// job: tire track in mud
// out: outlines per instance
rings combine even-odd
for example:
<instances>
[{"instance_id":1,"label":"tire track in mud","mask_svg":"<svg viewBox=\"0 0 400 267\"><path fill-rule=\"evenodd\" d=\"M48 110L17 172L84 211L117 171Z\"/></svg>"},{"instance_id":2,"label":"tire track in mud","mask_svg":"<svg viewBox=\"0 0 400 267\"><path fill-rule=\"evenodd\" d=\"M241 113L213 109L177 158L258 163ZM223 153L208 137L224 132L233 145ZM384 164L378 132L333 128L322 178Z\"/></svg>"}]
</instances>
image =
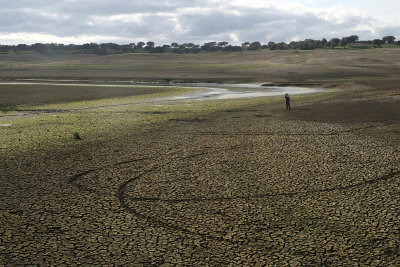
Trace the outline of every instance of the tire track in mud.
<instances>
[{"instance_id":1,"label":"tire track in mud","mask_svg":"<svg viewBox=\"0 0 400 267\"><path fill-rule=\"evenodd\" d=\"M139 198L126 198L127 189L128 185L133 182L141 179L144 175L152 173L162 167L156 167L145 171L141 174L131 178L120 185L117 190L116 195L122 208L127 212L154 225L160 226L166 228L192 236L195 236L209 240L224 242L234 245L245 245L253 247L265 247L265 243L264 245L238 240L231 240L220 236L209 234L205 234L189 230L185 227L181 227L176 224L164 221L154 216L144 214L129 205L128 200L135 202L142 202L149 201L169 203L196 202L210 202L223 201L246 200L256 200L264 198L285 197L290 197L300 195L308 196L314 194L337 191L341 192L371 184L375 184L382 181L385 181L400 175L400 171L393 171L385 175L379 177L375 179L369 180L354 184L323 189L315 190L269 194L261 194L250 196L223 197L213 198L198 198L176 199L147 198L143 197ZM271 249L271 244L269 244L269 248Z\"/></svg>"},{"instance_id":2,"label":"tire track in mud","mask_svg":"<svg viewBox=\"0 0 400 267\"><path fill-rule=\"evenodd\" d=\"M236 241L227 239L220 236L213 235L196 232L172 223L166 222L154 216L147 215L142 213L131 207L127 201L126 195L127 187L129 184L140 179L145 175L153 172L163 167L162 166L158 166L145 171L141 174L131 178L120 185L115 195L118 199L122 208L127 212L133 215L138 218L146 221L153 225L160 226L167 229L171 229L177 232L183 233L190 236L195 236L209 240L213 241L224 242L234 245L244 245L248 242L238 240ZM207 154L204 152L190 155L183 157L178 157L181 159L188 159L197 157ZM254 245L256 246L265 247L260 245ZM129 200L133 200L130 197Z\"/></svg>"},{"instance_id":3,"label":"tire track in mud","mask_svg":"<svg viewBox=\"0 0 400 267\"><path fill-rule=\"evenodd\" d=\"M119 185L115 195L118 199L122 208L127 212L131 214L140 219L146 220L149 223L189 235L194 236L199 236L206 239L210 240L224 242L222 241L228 242L236 245L244 243L244 242L228 240L220 237L198 233L189 230L167 222L164 222L154 217L143 214L130 207L125 196L127 186L134 181L139 179L146 174L151 173L161 168L168 163L168 162L160 166L151 168L147 170L142 171L139 175L133 177ZM95 190L84 186L77 183L78 180L88 174L96 172L103 169L118 166L129 163L161 158L162 156L155 158L143 158L123 161L112 164L106 165L98 168L86 170L82 172L76 174L70 177L66 183L71 184L79 190L84 191L88 193L95 193L101 195ZM187 156L183 156L171 157L172 160L181 159L189 159L193 158L207 154L206 152L199 152Z\"/></svg>"},{"instance_id":4,"label":"tire track in mud","mask_svg":"<svg viewBox=\"0 0 400 267\"><path fill-rule=\"evenodd\" d=\"M73 175L67 180L67 183L77 188L82 191L85 191L91 193L95 193L100 194L99 192L95 190L84 185L78 183L79 179L91 173L94 173L107 168L111 168L122 165L130 163L139 162L147 160L155 160L163 158L166 158L166 154L162 156L154 157L145 157L122 161L111 164L105 165L97 168L91 169L89 169ZM171 157L171 159L187 159L207 154L205 153L207 152L201 152L190 155L182 157L183 156ZM164 163L167 164L169 163Z\"/></svg>"},{"instance_id":5,"label":"tire track in mud","mask_svg":"<svg viewBox=\"0 0 400 267\"><path fill-rule=\"evenodd\" d=\"M176 160L186 160L219 152L218 150L212 151L207 150L185 156L181 156L175 153L169 156L169 160L146 170L143 170L138 174L119 185L115 193L115 195L124 211L151 224L165 228L188 235L188 238L192 238L197 237L212 241L224 242L233 245L245 245L255 247L262 246L259 244L242 240L231 240L217 234L206 234L190 230L180 226L176 223L165 221L160 218L156 215L149 215L139 211L128 202L138 203L147 201L168 203L172 204L176 203L205 202L218 202L240 200L255 200L267 198L274 198L298 196L307 196L316 194L332 192L336 191L341 192L389 180L400 175L400 170L393 170L386 174L370 180L366 180L358 183L347 185L337 186L329 188L290 192L274 193L239 196L208 198L201 197L195 198L166 199L149 197L127 197L127 189L130 184L143 178L145 175L154 173L161 169L171 161ZM119 166L130 163L148 160L156 161L161 158L166 159L166 155L155 157L146 157L122 161L92 169L86 170L72 176L68 179L68 183L83 191L100 195L100 193L95 190L78 183L79 179L91 173L97 172L103 169ZM356 131L366 127L347 130L343 132ZM228 150L234 150L237 146L231 146Z\"/></svg>"},{"instance_id":6,"label":"tire track in mud","mask_svg":"<svg viewBox=\"0 0 400 267\"><path fill-rule=\"evenodd\" d=\"M107 165L96 168L83 171L72 176L67 180L67 183L77 188L81 191L87 191L85 192L100 194L99 192L95 190L84 185L78 183L78 180L86 175L91 174L89 173L94 173L106 168L110 168L130 163L144 161L152 158L148 158L144 157L146 158L141 158L129 160L122 161Z\"/></svg>"},{"instance_id":7,"label":"tire track in mud","mask_svg":"<svg viewBox=\"0 0 400 267\"><path fill-rule=\"evenodd\" d=\"M257 244L250 244L247 242L239 240L235 241L218 236L191 231L183 227L179 227L177 224L166 222L156 217L144 214L138 211L129 205L128 200L135 202L151 201L169 203L194 202L232 201L237 200L248 200L265 198L284 197L289 197L299 195L303 195L305 196L314 194L338 191L340 192L370 184L375 184L379 182L388 180L396 176L400 175L400 171L393 171L388 174L379 177L375 179L369 180L354 184L323 189L315 190L269 194L261 194L250 196L223 197L213 198L198 198L176 199L146 198L127 198L126 196L128 184L141 179L144 175L153 173L162 167L159 166L145 171L141 174L131 178L120 185L117 190L116 195L122 208L127 212L139 218L147 221L152 224L160 226L193 236L197 236L205 239L228 243L236 245L240 245L261 246ZM187 158L193 158L202 154L189 155ZM186 157L181 158L186 160Z\"/></svg>"},{"instance_id":8,"label":"tire track in mud","mask_svg":"<svg viewBox=\"0 0 400 267\"><path fill-rule=\"evenodd\" d=\"M175 224L165 222L153 216L146 215L137 211L133 208L127 203L127 198L125 197L126 193L126 189L129 184L136 180L140 179L144 175L151 172L155 170L153 169L146 171L141 175L134 177L123 183L119 187L116 193L116 196L118 199L122 208L127 212L137 217L138 218L143 219L150 223L154 225L161 226L165 228L174 230L174 231L183 233L194 236L199 236L210 240L214 240L222 242L226 241L230 243L238 244L238 243L216 236L203 234L191 231L183 227L180 227Z\"/></svg>"}]
</instances>

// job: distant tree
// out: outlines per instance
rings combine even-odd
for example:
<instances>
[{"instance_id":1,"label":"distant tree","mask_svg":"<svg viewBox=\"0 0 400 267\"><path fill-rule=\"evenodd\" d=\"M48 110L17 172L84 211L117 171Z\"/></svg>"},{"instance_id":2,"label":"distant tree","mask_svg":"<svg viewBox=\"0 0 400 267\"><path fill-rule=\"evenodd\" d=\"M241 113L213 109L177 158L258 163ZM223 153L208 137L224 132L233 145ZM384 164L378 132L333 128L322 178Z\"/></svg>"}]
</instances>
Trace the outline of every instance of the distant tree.
<instances>
[{"instance_id":1,"label":"distant tree","mask_svg":"<svg viewBox=\"0 0 400 267\"><path fill-rule=\"evenodd\" d=\"M21 51L25 51L29 50L29 46L25 44L18 44L17 46L17 50Z\"/></svg>"},{"instance_id":2,"label":"distant tree","mask_svg":"<svg viewBox=\"0 0 400 267\"><path fill-rule=\"evenodd\" d=\"M288 44L284 42L281 42L276 44L278 50L287 50L288 48Z\"/></svg>"},{"instance_id":3,"label":"distant tree","mask_svg":"<svg viewBox=\"0 0 400 267\"><path fill-rule=\"evenodd\" d=\"M195 53L199 53L201 50L200 45L196 45L196 44L192 47L191 52Z\"/></svg>"},{"instance_id":4,"label":"distant tree","mask_svg":"<svg viewBox=\"0 0 400 267\"><path fill-rule=\"evenodd\" d=\"M229 44L227 43L229 42L223 41L218 43L218 47L225 47Z\"/></svg>"},{"instance_id":5,"label":"distant tree","mask_svg":"<svg viewBox=\"0 0 400 267\"><path fill-rule=\"evenodd\" d=\"M346 47L349 43L347 37L343 37L340 41L340 46L342 47Z\"/></svg>"},{"instance_id":6,"label":"distant tree","mask_svg":"<svg viewBox=\"0 0 400 267\"><path fill-rule=\"evenodd\" d=\"M184 46L186 48L191 49L195 48L196 45L192 43L185 43Z\"/></svg>"},{"instance_id":7,"label":"distant tree","mask_svg":"<svg viewBox=\"0 0 400 267\"><path fill-rule=\"evenodd\" d=\"M185 42L184 44L180 44L178 48L179 53L188 53L189 51L188 47L187 49L187 45Z\"/></svg>"},{"instance_id":8,"label":"distant tree","mask_svg":"<svg viewBox=\"0 0 400 267\"><path fill-rule=\"evenodd\" d=\"M245 42L244 43L243 42L241 46L243 47L241 48L248 48L250 46L250 42Z\"/></svg>"},{"instance_id":9,"label":"distant tree","mask_svg":"<svg viewBox=\"0 0 400 267\"><path fill-rule=\"evenodd\" d=\"M134 45L133 47L132 44L127 44L125 45L121 45L121 50L119 50L123 53L130 53L135 51Z\"/></svg>"},{"instance_id":10,"label":"distant tree","mask_svg":"<svg viewBox=\"0 0 400 267\"><path fill-rule=\"evenodd\" d=\"M121 49L120 45L113 43L103 43L98 46L104 51L102 52L104 53L108 53L110 49L111 50L120 51Z\"/></svg>"},{"instance_id":11,"label":"distant tree","mask_svg":"<svg viewBox=\"0 0 400 267\"><path fill-rule=\"evenodd\" d=\"M94 49L98 47L99 46L95 43L85 43L87 44L83 44L82 47L84 49Z\"/></svg>"},{"instance_id":12,"label":"distant tree","mask_svg":"<svg viewBox=\"0 0 400 267\"><path fill-rule=\"evenodd\" d=\"M322 39L322 40L315 40L315 44L316 48L322 48L326 45L327 41L327 40L326 39ZM323 40L325 40L326 42L323 43Z\"/></svg>"},{"instance_id":13,"label":"distant tree","mask_svg":"<svg viewBox=\"0 0 400 267\"><path fill-rule=\"evenodd\" d=\"M229 51L240 52L242 51L242 47L240 46L233 46L229 45Z\"/></svg>"},{"instance_id":14,"label":"distant tree","mask_svg":"<svg viewBox=\"0 0 400 267\"><path fill-rule=\"evenodd\" d=\"M347 37L345 37L347 40L348 44L355 43L359 40L359 37L356 35L351 35Z\"/></svg>"},{"instance_id":15,"label":"distant tree","mask_svg":"<svg viewBox=\"0 0 400 267\"><path fill-rule=\"evenodd\" d=\"M268 43L268 47L271 51L272 50L274 49L270 49L275 46L276 46L276 43L271 41L269 42Z\"/></svg>"},{"instance_id":16,"label":"distant tree","mask_svg":"<svg viewBox=\"0 0 400 267\"><path fill-rule=\"evenodd\" d=\"M397 39L393 36L386 36L382 38L383 43L389 44L393 44L395 43L395 39Z\"/></svg>"},{"instance_id":17,"label":"distant tree","mask_svg":"<svg viewBox=\"0 0 400 267\"><path fill-rule=\"evenodd\" d=\"M381 47L382 41L383 40L378 39L374 39L372 42L372 44L376 47Z\"/></svg>"},{"instance_id":18,"label":"distant tree","mask_svg":"<svg viewBox=\"0 0 400 267\"><path fill-rule=\"evenodd\" d=\"M288 45L289 49L298 49L298 42L294 41L291 41Z\"/></svg>"},{"instance_id":19,"label":"distant tree","mask_svg":"<svg viewBox=\"0 0 400 267\"><path fill-rule=\"evenodd\" d=\"M153 46L150 51L153 53L164 53L165 51L165 50L164 46L159 46L155 47ZM147 49L148 50L150 48L147 48ZM147 47L149 46L145 46Z\"/></svg>"},{"instance_id":20,"label":"distant tree","mask_svg":"<svg viewBox=\"0 0 400 267\"><path fill-rule=\"evenodd\" d=\"M9 46L5 45L0 45L0 52L3 53L7 53L5 52L9 51Z\"/></svg>"},{"instance_id":21,"label":"distant tree","mask_svg":"<svg viewBox=\"0 0 400 267\"><path fill-rule=\"evenodd\" d=\"M144 47L143 46L146 44L143 42L138 42L136 45L136 47L140 49Z\"/></svg>"},{"instance_id":22,"label":"distant tree","mask_svg":"<svg viewBox=\"0 0 400 267\"><path fill-rule=\"evenodd\" d=\"M66 45L53 43L38 43L30 45L23 44L13 45L0 45L0 53L6 53L14 51L16 53L23 51L33 51L39 53L44 53L64 51L69 51L72 53L86 53L105 54L118 52L121 53L130 53L138 51L142 51L143 47L147 51L161 53L167 52L172 53L198 53L201 51L211 52L216 51L226 51L224 52L236 51L266 49L274 50L295 49L313 49L327 47L335 48L339 45L345 47L350 44L356 43L362 46L368 47L372 45L379 47L384 44L395 44L400 46L400 42L393 36L385 36L381 39L369 40L359 40L358 35L351 35L340 39L336 38L332 38L329 42L324 37L320 40L306 39L303 41L293 41L288 44L284 42L277 43L273 42L263 45L259 42L244 42L240 45L236 46L229 45L227 41L217 42L208 42L201 46L193 43L187 43L179 44L174 42L169 45L155 46L154 42L150 41L146 43L142 42L126 44L104 43L99 44L93 43L78 44L80 45L70 44Z\"/></svg>"},{"instance_id":23,"label":"distant tree","mask_svg":"<svg viewBox=\"0 0 400 267\"><path fill-rule=\"evenodd\" d=\"M215 42L207 42L209 43L204 43L202 47L201 48L202 50L207 51L214 51L218 50L216 48L217 43Z\"/></svg>"},{"instance_id":24,"label":"distant tree","mask_svg":"<svg viewBox=\"0 0 400 267\"><path fill-rule=\"evenodd\" d=\"M48 45L40 43L36 43L31 46L32 50L36 51L38 53L47 53L48 51Z\"/></svg>"},{"instance_id":25,"label":"distant tree","mask_svg":"<svg viewBox=\"0 0 400 267\"><path fill-rule=\"evenodd\" d=\"M150 48L154 48L155 44L154 42L150 41L149 40L146 44L146 47Z\"/></svg>"},{"instance_id":26,"label":"distant tree","mask_svg":"<svg viewBox=\"0 0 400 267\"><path fill-rule=\"evenodd\" d=\"M330 42L332 46L332 48L339 46L340 42L340 39L338 38L332 38L330 41Z\"/></svg>"},{"instance_id":27,"label":"distant tree","mask_svg":"<svg viewBox=\"0 0 400 267\"><path fill-rule=\"evenodd\" d=\"M303 43L302 41L302 48L299 49L305 50L309 50L316 49L317 47L317 42L315 40L311 39L305 39Z\"/></svg>"},{"instance_id":28,"label":"distant tree","mask_svg":"<svg viewBox=\"0 0 400 267\"><path fill-rule=\"evenodd\" d=\"M248 50L256 50L261 49L261 43L257 41L253 42L248 46Z\"/></svg>"}]
</instances>

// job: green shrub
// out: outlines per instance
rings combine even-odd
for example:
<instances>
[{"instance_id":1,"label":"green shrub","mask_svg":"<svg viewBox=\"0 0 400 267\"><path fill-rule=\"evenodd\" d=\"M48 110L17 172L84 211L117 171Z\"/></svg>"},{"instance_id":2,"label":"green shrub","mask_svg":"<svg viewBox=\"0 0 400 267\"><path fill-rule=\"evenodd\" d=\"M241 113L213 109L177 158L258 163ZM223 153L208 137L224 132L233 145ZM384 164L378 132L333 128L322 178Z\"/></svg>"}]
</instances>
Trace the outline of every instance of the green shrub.
<instances>
[{"instance_id":1,"label":"green shrub","mask_svg":"<svg viewBox=\"0 0 400 267\"><path fill-rule=\"evenodd\" d=\"M79 132L73 132L73 135L74 139L78 140L82 140L80 136Z\"/></svg>"}]
</instances>

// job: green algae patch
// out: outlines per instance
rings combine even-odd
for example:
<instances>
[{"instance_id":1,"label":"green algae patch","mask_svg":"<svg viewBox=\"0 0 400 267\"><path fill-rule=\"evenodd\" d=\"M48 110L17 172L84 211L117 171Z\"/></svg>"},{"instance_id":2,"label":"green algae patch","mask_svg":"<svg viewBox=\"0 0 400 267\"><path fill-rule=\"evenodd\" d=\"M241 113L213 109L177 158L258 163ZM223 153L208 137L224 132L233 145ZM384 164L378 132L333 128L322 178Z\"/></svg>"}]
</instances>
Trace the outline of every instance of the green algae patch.
<instances>
[{"instance_id":1,"label":"green algae patch","mask_svg":"<svg viewBox=\"0 0 400 267\"><path fill-rule=\"evenodd\" d=\"M205 120L212 120L215 113L234 110L238 111L261 105L274 106L282 102L282 96L253 98L247 99L183 101L157 101L163 97L181 94L194 89L174 88L169 87L164 91L154 94L97 100L30 106L19 106L20 109L26 108L38 112L28 113L20 117L1 118L1 124L10 124L12 127L0 127L1 144L0 149L4 155L41 152L49 150L54 151L62 151L85 144L95 144L112 140L117 140L133 132L144 132L171 126L173 124L179 122L193 122ZM311 99L324 97L325 93L318 93L305 96L295 96L303 99ZM79 133L79 139L74 137L74 133Z\"/></svg>"}]
</instances>

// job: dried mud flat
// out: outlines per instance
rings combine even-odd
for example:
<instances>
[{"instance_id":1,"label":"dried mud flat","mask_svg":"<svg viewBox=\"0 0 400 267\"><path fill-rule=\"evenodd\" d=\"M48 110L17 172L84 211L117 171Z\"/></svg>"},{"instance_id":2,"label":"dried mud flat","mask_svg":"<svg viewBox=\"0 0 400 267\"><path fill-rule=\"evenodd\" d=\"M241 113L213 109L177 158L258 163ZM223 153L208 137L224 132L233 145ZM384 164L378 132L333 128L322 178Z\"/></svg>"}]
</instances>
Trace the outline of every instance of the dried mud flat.
<instances>
[{"instance_id":1,"label":"dried mud flat","mask_svg":"<svg viewBox=\"0 0 400 267\"><path fill-rule=\"evenodd\" d=\"M291 265L330 266L345 265L396 266L400 261L400 82L393 64L387 67L384 77L367 77L349 72L338 80L318 81L318 85L333 86L343 90L341 94L304 97L293 97L291 111L284 110L284 103L269 102L267 98L245 104L179 116L171 110L158 105L142 111L104 110L88 115L109 121L115 117L156 116L165 117L162 127L138 129L127 119L122 119L129 131L117 131L109 138L78 141L62 150L39 147L22 154L0 154L0 265L105 265L162 266L179 265L194 266L247 265L270 266ZM52 122L37 116L37 124ZM1 127L0 131L13 131L14 123L9 127ZM77 118L86 119L82 110ZM75 121L65 121L67 127Z\"/></svg>"},{"instance_id":2,"label":"dried mud flat","mask_svg":"<svg viewBox=\"0 0 400 267\"><path fill-rule=\"evenodd\" d=\"M398 108L390 115L380 114L390 119L387 123L358 118L359 122L323 122L321 104L309 100L304 100L289 113L276 105L261 105L218 112L202 119L170 121L169 127L144 133L134 132L122 139L59 154L35 155L25 159L18 158L6 160L2 175L0 260L2 264L69 264L206 265L357 265L396 265L400 260L400 210L400 161L399 144L395 133L398 129ZM352 92L324 102L329 107L336 105L336 109L352 98ZM363 99L352 100L352 107L365 108ZM398 100L383 94L382 100L396 104ZM333 121L328 110L324 116Z\"/></svg>"}]
</instances>

